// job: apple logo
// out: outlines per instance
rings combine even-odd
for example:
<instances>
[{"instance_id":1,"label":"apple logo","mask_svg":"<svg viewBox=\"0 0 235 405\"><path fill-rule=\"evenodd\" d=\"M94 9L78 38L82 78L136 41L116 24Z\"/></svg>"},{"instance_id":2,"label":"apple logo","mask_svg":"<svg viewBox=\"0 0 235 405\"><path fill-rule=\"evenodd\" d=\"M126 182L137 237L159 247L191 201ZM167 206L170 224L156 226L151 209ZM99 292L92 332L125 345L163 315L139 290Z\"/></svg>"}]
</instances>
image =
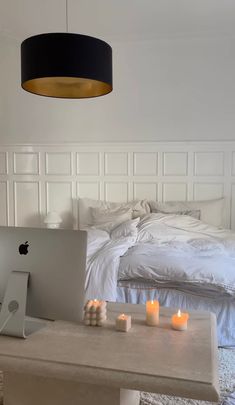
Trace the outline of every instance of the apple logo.
<instances>
[{"instance_id":1,"label":"apple logo","mask_svg":"<svg viewBox=\"0 0 235 405\"><path fill-rule=\"evenodd\" d=\"M29 245L27 240L25 243L20 245L19 248L19 252L21 255L25 255L28 254L28 249Z\"/></svg>"}]
</instances>

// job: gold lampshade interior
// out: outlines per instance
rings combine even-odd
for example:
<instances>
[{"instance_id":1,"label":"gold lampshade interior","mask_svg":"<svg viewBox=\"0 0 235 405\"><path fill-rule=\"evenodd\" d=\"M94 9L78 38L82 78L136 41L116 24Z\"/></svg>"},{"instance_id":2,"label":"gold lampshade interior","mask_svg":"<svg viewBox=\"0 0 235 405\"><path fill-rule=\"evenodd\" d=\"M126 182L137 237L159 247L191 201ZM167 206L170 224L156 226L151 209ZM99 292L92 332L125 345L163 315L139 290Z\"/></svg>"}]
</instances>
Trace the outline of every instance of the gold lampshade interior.
<instances>
[{"instance_id":1,"label":"gold lampshade interior","mask_svg":"<svg viewBox=\"0 0 235 405\"><path fill-rule=\"evenodd\" d=\"M39 78L26 81L22 85L23 89L29 92L40 95L44 96L60 98L85 98L96 97L101 96L107 94L112 91L112 86L109 84L101 81L93 80L85 78L69 77L46 77L42 78Z\"/></svg>"}]
</instances>

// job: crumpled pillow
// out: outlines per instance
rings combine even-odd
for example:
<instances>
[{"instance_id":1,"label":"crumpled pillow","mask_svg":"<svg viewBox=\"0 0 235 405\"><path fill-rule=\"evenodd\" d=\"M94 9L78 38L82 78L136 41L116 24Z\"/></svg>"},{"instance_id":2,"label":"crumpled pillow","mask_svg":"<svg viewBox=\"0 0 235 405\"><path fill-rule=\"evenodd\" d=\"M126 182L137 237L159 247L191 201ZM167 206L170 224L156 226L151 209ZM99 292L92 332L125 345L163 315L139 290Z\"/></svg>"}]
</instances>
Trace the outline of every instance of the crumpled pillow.
<instances>
[{"instance_id":1,"label":"crumpled pillow","mask_svg":"<svg viewBox=\"0 0 235 405\"><path fill-rule=\"evenodd\" d=\"M102 201L103 200L97 200L86 198L78 198L78 209L79 225L79 229L83 229L94 224L92 224L91 212L90 208L91 208L116 209L124 208L132 210L132 218L142 217L150 213L150 208L147 200L136 200L128 202L123 203Z\"/></svg>"},{"instance_id":2,"label":"crumpled pillow","mask_svg":"<svg viewBox=\"0 0 235 405\"><path fill-rule=\"evenodd\" d=\"M132 217L132 210L129 208L116 208L112 209L96 208L90 207L91 217L92 221L90 225L95 227L99 229L105 230L106 232L110 232L116 227L122 223L131 219Z\"/></svg>"},{"instance_id":3,"label":"crumpled pillow","mask_svg":"<svg viewBox=\"0 0 235 405\"><path fill-rule=\"evenodd\" d=\"M163 212L174 213L177 211L196 210L200 210L201 214L200 216L200 220L207 224L212 225L218 227L224 227L224 221L225 199L220 197L219 199L198 201L176 201L164 202L150 201L148 202L150 206L151 212Z\"/></svg>"},{"instance_id":4,"label":"crumpled pillow","mask_svg":"<svg viewBox=\"0 0 235 405\"><path fill-rule=\"evenodd\" d=\"M201 218L201 211L199 210L189 210L173 211L169 212L163 211L157 211L153 210L152 212L160 212L166 214L184 215L190 216L196 219L200 220Z\"/></svg>"}]
</instances>

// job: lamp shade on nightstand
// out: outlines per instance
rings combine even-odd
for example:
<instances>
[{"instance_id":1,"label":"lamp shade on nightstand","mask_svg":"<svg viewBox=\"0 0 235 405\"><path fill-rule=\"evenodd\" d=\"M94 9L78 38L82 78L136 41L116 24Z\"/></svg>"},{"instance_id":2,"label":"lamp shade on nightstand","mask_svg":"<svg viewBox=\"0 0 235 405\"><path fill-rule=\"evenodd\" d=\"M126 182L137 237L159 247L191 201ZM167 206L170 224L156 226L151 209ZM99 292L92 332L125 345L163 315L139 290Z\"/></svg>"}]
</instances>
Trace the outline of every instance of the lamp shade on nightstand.
<instances>
[{"instance_id":1,"label":"lamp shade on nightstand","mask_svg":"<svg viewBox=\"0 0 235 405\"><path fill-rule=\"evenodd\" d=\"M48 213L44 220L44 222L48 228L54 229L59 228L62 221L61 216L56 212L54 211L52 211Z\"/></svg>"}]
</instances>

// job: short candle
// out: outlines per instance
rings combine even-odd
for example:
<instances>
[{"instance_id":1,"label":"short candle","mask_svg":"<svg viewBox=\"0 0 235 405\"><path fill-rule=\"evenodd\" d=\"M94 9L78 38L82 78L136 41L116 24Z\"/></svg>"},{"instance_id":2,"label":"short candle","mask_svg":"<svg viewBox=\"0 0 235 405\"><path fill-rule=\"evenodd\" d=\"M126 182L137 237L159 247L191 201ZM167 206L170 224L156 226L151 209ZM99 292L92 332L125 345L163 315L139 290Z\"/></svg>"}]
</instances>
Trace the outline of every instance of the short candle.
<instances>
[{"instance_id":1,"label":"short candle","mask_svg":"<svg viewBox=\"0 0 235 405\"><path fill-rule=\"evenodd\" d=\"M159 302L155 300L151 300L146 302L146 324L150 326L155 326L159 324Z\"/></svg>"},{"instance_id":2,"label":"short candle","mask_svg":"<svg viewBox=\"0 0 235 405\"><path fill-rule=\"evenodd\" d=\"M123 314L121 314L117 317L116 322L116 330L126 332L131 328L131 316Z\"/></svg>"},{"instance_id":3,"label":"short candle","mask_svg":"<svg viewBox=\"0 0 235 405\"><path fill-rule=\"evenodd\" d=\"M84 324L88 326L103 326L104 322L107 320L106 309L106 303L107 302L95 299L93 300L88 300L84 307Z\"/></svg>"},{"instance_id":4,"label":"short candle","mask_svg":"<svg viewBox=\"0 0 235 405\"><path fill-rule=\"evenodd\" d=\"M173 329L181 331L187 330L187 322L189 318L189 314L187 313L181 313L180 309L179 309L177 314L174 314L172 317L171 325Z\"/></svg>"}]
</instances>

